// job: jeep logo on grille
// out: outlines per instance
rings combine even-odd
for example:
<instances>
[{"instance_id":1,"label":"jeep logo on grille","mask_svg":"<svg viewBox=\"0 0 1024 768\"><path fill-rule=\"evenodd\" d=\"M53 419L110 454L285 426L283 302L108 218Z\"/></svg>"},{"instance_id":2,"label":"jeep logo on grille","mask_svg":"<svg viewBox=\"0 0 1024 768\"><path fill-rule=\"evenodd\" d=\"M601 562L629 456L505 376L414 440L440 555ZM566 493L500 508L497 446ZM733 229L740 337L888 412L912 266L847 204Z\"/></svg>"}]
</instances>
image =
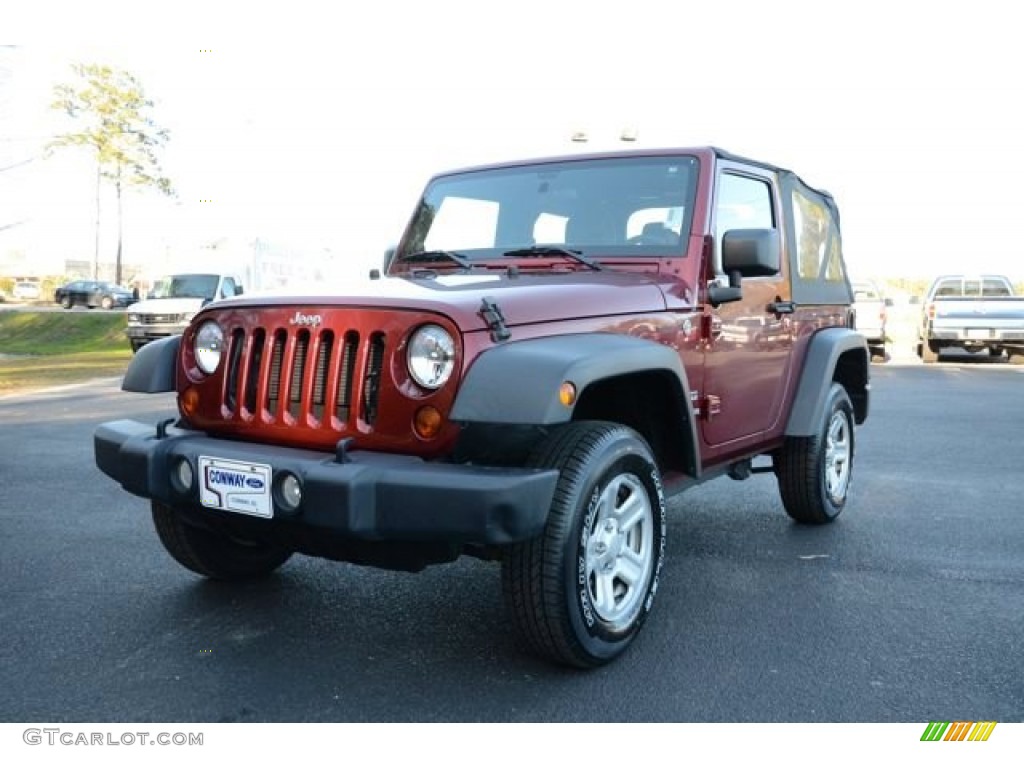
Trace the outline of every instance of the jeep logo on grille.
<instances>
[{"instance_id":1,"label":"jeep logo on grille","mask_svg":"<svg viewBox=\"0 0 1024 768\"><path fill-rule=\"evenodd\" d=\"M322 316L318 314L308 315L304 314L300 311L296 311L293 317L289 321L289 325L307 326L315 328L322 324Z\"/></svg>"}]
</instances>

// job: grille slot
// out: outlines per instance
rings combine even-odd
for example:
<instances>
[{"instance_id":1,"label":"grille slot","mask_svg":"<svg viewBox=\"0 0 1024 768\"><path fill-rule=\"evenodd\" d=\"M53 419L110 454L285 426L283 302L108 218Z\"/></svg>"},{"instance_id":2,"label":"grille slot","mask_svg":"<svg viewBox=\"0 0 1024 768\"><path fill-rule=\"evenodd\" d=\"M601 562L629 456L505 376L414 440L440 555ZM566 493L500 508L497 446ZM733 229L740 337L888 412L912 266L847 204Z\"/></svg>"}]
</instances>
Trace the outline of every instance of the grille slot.
<instances>
[{"instance_id":1,"label":"grille slot","mask_svg":"<svg viewBox=\"0 0 1024 768\"><path fill-rule=\"evenodd\" d=\"M376 420L379 396L380 382L385 345L384 333L376 332L371 335L364 379L362 410L363 420L369 425L373 425Z\"/></svg>"},{"instance_id":2,"label":"grille slot","mask_svg":"<svg viewBox=\"0 0 1024 768\"><path fill-rule=\"evenodd\" d=\"M235 329L231 334L228 352L226 389L225 394L225 404L230 411L236 412L238 404L238 383L242 355L245 341L243 329Z\"/></svg>"},{"instance_id":3,"label":"grille slot","mask_svg":"<svg viewBox=\"0 0 1024 768\"><path fill-rule=\"evenodd\" d=\"M359 334L350 330L344 337L339 373L337 393L337 403L335 409L336 417L343 423L349 420L352 401L353 383L359 340Z\"/></svg>"},{"instance_id":4,"label":"grille slot","mask_svg":"<svg viewBox=\"0 0 1024 768\"><path fill-rule=\"evenodd\" d=\"M248 362L245 388L244 407L249 413L255 413L257 404L257 389L260 381L261 369L266 339L266 333L264 329L257 329L253 335L253 340Z\"/></svg>"},{"instance_id":5,"label":"grille slot","mask_svg":"<svg viewBox=\"0 0 1024 768\"><path fill-rule=\"evenodd\" d=\"M334 334L330 331L325 331L320 336L320 343L317 349L313 377L313 385L310 411L317 421L321 421L324 415L326 395L329 390L328 379L334 344Z\"/></svg>"},{"instance_id":6,"label":"grille slot","mask_svg":"<svg viewBox=\"0 0 1024 768\"><path fill-rule=\"evenodd\" d=\"M284 330L277 330L274 335L271 352L270 367L268 374L266 407L268 411L276 416L279 403L282 363L287 335Z\"/></svg>"},{"instance_id":7,"label":"grille slot","mask_svg":"<svg viewBox=\"0 0 1024 768\"><path fill-rule=\"evenodd\" d=\"M301 410L300 406L303 399L305 376L308 363L308 356L310 335L308 330L301 330L296 337L294 356L292 360L288 411L293 418L297 418Z\"/></svg>"}]
</instances>

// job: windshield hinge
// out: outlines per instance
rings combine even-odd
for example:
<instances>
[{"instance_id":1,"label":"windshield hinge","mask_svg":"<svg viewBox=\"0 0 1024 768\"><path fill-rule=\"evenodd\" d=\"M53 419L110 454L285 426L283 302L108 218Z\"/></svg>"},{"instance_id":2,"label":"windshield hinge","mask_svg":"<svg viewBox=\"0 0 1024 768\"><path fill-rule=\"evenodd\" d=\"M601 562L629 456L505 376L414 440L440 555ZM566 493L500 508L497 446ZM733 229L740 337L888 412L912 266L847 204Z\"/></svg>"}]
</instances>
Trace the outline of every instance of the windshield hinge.
<instances>
[{"instance_id":1,"label":"windshield hinge","mask_svg":"<svg viewBox=\"0 0 1024 768\"><path fill-rule=\"evenodd\" d=\"M479 312L490 330L490 334L492 341L497 342L504 341L511 337L511 333L505 325L505 319L497 303L487 297L483 297Z\"/></svg>"}]
</instances>

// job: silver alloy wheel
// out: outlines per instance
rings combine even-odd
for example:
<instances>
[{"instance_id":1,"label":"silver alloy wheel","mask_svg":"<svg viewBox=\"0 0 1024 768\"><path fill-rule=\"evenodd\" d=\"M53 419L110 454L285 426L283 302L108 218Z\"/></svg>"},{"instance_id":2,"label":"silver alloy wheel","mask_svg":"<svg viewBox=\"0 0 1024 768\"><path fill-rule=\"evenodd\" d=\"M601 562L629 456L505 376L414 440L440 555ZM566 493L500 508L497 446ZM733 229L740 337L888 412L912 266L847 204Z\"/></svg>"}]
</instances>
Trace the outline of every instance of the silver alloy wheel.
<instances>
[{"instance_id":1,"label":"silver alloy wheel","mask_svg":"<svg viewBox=\"0 0 1024 768\"><path fill-rule=\"evenodd\" d=\"M826 450L824 466L826 489L831 500L835 503L840 503L845 499L850 479L851 463L850 436L851 432L848 416L844 411L838 410L832 415L826 435Z\"/></svg>"},{"instance_id":2,"label":"silver alloy wheel","mask_svg":"<svg viewBox=\"0 0 1024 768\"><path fill-rule=\"evenodd\" d=\"M653 510L646 488L634 474L624 473L613 478L601 493L591 529L585 533L585 573L589 599L596 615L614 631L629 627L639 613L654 562Z\"/></svg>"}]
</instances>

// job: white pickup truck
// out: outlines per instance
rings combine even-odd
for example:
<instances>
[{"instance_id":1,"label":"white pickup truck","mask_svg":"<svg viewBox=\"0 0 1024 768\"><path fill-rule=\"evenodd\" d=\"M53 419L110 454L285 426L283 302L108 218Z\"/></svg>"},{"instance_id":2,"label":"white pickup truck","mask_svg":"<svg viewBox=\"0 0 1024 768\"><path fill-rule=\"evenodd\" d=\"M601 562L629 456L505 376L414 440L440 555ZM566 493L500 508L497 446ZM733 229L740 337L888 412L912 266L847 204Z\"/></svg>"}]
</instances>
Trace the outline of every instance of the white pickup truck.
<instances>
[{"instance_id":1,"label":"white pickup truck","mask_svg":"<svg viewBox=\"0 0 1024 768\"><path fill-rule=\"evenodd\" d=\"M236 276L214 273L184 273L169 275L158 279L146 299L130 306L127 311L126 334L133 352L137 352L144 345L154 340L183 333L194 315L204 306L214 300L243 294L242 287Z\"/></svg>"},{"instance_id":2,"label":"white pickup truck","mask_svg":"<svg viewBox=\"0 0 1024 768\"><path fill-rule=\"evenodd\" d=\"M935 363L944 348L959 348L972 352L985 349L995 358L1006 352L1014 363L1024 363L1024 297L1014 295L1013 286L1006 277L998 275L948 275L936 278L926 295L919 327L918 352L924 363Z\"/></svg>"}]
</instances>

